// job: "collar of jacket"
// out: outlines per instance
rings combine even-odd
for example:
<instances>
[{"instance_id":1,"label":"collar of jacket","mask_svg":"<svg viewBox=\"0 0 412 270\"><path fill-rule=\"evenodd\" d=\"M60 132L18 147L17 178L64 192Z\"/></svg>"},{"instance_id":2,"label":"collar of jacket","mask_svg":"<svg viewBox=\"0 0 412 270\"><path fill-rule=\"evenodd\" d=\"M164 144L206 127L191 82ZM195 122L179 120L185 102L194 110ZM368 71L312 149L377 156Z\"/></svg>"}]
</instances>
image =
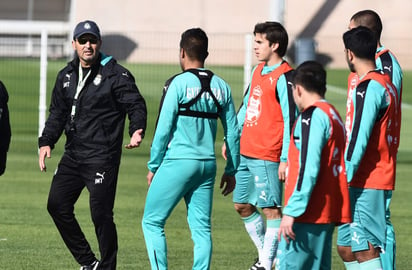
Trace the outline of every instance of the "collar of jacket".
<instances>
[{"instance_id":1,"label":"collar of jacket","mask_svg":"<svg viewBox=\"0 0 412 270\"><path fill-rule=\"evenodd\" d=\"M105 53L100 52L98 58L98 59L92 66L92 70L100 69L100 67L105 67L109 68L106 70L112 70L112 68L111 68L116 62L116 60L111 56L103 54ZM69 64L72 70L77 70L80 64L80 60L79 57L75 57Z\"/></svg>"}]
</instances>

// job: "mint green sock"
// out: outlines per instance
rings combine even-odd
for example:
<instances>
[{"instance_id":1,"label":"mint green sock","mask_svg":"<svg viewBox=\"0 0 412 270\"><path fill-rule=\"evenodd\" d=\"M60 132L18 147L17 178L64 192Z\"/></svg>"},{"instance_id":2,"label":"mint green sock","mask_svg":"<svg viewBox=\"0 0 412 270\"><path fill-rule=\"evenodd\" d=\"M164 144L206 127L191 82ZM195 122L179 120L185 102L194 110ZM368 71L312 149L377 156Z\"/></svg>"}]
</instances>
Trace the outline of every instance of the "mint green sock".
<instances>
[{"instance_id":1,"label":"mint green sock","mask_svg":"<svg viewBox=\"0 0 412 270\"><path fill-rule=\"evenodd\" d=\"M265 232L266 230L263 218L262 217L258 211L257 211L248 217L242 219L244 223L245 227L246 230L249 236L255 245L257 249L259 258L261 257L262 250L264 242Z\"/></svg>"},{"instance_id":2,"label":"mint green sock","mask_svg":"<svg viewBox=\"0 0 412 270\"><path fill-rule=\"evenodd\" d=\"M261 216L259 212L257 211L255 211L255 212L250 215L251 216L245 217L241 217L241 218L245 223L252 222Z\"/></svg>"},{"instance_id":3,"label":"mint green sock","mask_svg":"<svg viewBox=\"0 0 412 270\"><path fill-rule=\"evenodd\" d=\"M363 270L382 270L382 266L380 258L378 257L364 262L359 264L360 268L358 269Z\"/></svg>"},{"instance_id":4,"label":"mint green sock","mask_svg":"<svg viewBox=\"0 0 412 270\"><path fill-rule=\"evenodd\" d=\"M280 227L281 219L273 219L271 220L267 220L267 227L270 228L278 228Z\"/></svg>"},{"instance_id":5,"label":"mint green sock","mask_svg":"<svg viewBox=\"0 0 412 270\"><path fill-rule=\"evenodd\" d=\"M353 261L349 262L344 262L345 268L347 270L360 270L360 266L358 262L356 261Z\"/></svg>"}]
</instances>

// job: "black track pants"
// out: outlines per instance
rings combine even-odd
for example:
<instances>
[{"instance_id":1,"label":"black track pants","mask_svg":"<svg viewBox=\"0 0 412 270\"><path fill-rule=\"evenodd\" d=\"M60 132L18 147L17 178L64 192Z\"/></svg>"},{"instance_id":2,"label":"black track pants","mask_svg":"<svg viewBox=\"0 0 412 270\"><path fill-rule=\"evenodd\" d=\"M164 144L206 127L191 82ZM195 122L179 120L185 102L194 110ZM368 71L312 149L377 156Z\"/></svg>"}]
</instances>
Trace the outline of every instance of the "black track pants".
<instances>
[{"instance_id":1,"label":"black track pants","mask_svg":"<svg viewBox=\"0 0 412 270\"><path fill-rule=\"evenodd\" d=\"M96 258L77 221L74 214L74 206L85 186L89 192L89 201L92 220L94 224L99 246L101 261L98 269L103 269L112 270L116 269L116 260L118 247L116 227L113 218L113 211L119 165L79 164L64 155L53 178L49 194L48 203L47 208L57 227L66 245L76 260L81 265L87 265L92 263Z\"/></svg>"}]
</instances>

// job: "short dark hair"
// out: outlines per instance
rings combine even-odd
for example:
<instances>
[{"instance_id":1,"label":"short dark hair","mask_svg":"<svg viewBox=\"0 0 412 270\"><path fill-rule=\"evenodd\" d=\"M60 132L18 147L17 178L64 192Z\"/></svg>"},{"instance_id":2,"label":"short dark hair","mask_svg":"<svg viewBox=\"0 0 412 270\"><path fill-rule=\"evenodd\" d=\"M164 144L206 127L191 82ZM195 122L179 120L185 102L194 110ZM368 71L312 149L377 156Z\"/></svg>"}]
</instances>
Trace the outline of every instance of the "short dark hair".
<instances>
[{"instance_id":1,"label":"short dark hair","mask_svg":"<svg viewBox=\"0 0 412 270\"><path fill-rule=\"evenodd\" d=\"M181 35L180 48L184 50L190 59L198 60L204 62L208 55L208 38L206 34L202 29L198 28L192 28L187 30Z\"/></svg>"},{"instance_id":2,"label":"short dark hair","mask_svg":"<svg viewBox=\"0 0 412 270\"><path fill-rule=\"evenodd\" d=\"M294 85L298 84L304 87L307 91L316 93L323 97L325 96L326 90L326 72L322 65L315 61L306 61L299 65L293 72L292 81Z\"/></svg>"},{"instance_id":3,"label":"short dark hair","mask_svg":"<svg viewBox=\"0 0 412 270\"><path fill-rule=\"evenodd\" d=\"M356 13L351 17L351 22L352 20L359 26L363 26L369 28L375 35L378 41L380 40L383 27L381 19L377 13L375 11L371 10L363 10Z\"/></svg>"},{"instance_id":4,"label":"short dark hair","mask_svg":"<svg viewBox=\"0 0 412 270\"><path fill-rule=\"evenodd\" d=\"M343 41L346 49L348 49L352 51L356 57L369 60L375 61L375 57L377 46L377 41L376 37L373 33L368 27L360 26L347 31L343 35Z\"/></svg>"},{"instance_id":5,"label":"short dark hair","mask_svg":"<svg viewBox=\"0 0 412 270\"><path fill-rule=\"evenodd\" d=\"M258 34L256 33L262 34L266 34L266 38L269 42L269 46L270 45L276 43L280 44L277 50L277 54L281 57L285 56L287 50L288 44L288 35L286 29L278 22L266 21L268 22L260 23L256 24L254 30L254 35Z\"/></svg>"}]
</instances>

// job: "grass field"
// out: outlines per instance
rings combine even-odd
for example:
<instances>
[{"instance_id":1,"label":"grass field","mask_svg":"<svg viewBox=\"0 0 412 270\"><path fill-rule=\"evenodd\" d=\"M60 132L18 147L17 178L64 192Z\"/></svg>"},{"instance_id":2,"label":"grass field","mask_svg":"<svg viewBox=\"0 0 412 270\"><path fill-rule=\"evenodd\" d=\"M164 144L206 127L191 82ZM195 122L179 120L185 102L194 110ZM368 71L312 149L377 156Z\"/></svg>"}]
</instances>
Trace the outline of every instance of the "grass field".
<instances>
[{"instance_id":1,"label":"grass field","mask_svg":"<svg viewBox=\"0 0 412 270\"><path fill-rule=\"evenodd\" d=\"M0 179L0 269L11 270L34 269L44 270L59 269L79 269L77 264L67 250L46 210L46 201L53 172L61 156L64 142L63 137L47 162L48 170L45 174L38 170L37 144L39 71L39 62L34 60L10 60L0 59L0 78L8 88L10 99L9 103L13 134L6 172ZM160 97L164 81L173 74L181 71L178 66L160 66L139 64L127 66L135 76L138 85L148 105L148 127L146 139L139 149L124 150L121 164L115 209L115 220L118 230L119 242L118 269L149 269L145 246L141 229L141 219L147 186L145 177L147 172L146 163L149 158L149 150ZM412 92L408 91L412 86L412 72L405 72L403 101L404 101L402 134L397 176L397 184L392 203L392 220L396 230L397 248L397 270L410 269L412 245L412 216L410 198L412 191L412 184L410 180L412 173L412 130L408 123L412 120L412 98ZM249 239L229 197L222 197L217 184L215 191L213 218L213 233L214 249L211 269L239 270L248 268L256 256L252 243ZM192 244L185 216L185 208L182 202L175 210L166 226L169 255L169 265L172 270L191 269L192 259ZM346 70L329 70L327 98L344 114L345 106ZM227 80L232 87L237 107L240 103L243 87L243 71L241 67L211 67L215 72ZM86 191L80 198L76 206L76 214L93 248L97 253L97 245L88 207L88 197ZM61 61L49 62L48 71L48 97L57 72L65 64ZM335 245L333 251L333 269L343 269L343 265L337 255ZM224 163L219 154L220 141L216 147L218 155L218 184Z\"/></svg>"}]
</instances>

